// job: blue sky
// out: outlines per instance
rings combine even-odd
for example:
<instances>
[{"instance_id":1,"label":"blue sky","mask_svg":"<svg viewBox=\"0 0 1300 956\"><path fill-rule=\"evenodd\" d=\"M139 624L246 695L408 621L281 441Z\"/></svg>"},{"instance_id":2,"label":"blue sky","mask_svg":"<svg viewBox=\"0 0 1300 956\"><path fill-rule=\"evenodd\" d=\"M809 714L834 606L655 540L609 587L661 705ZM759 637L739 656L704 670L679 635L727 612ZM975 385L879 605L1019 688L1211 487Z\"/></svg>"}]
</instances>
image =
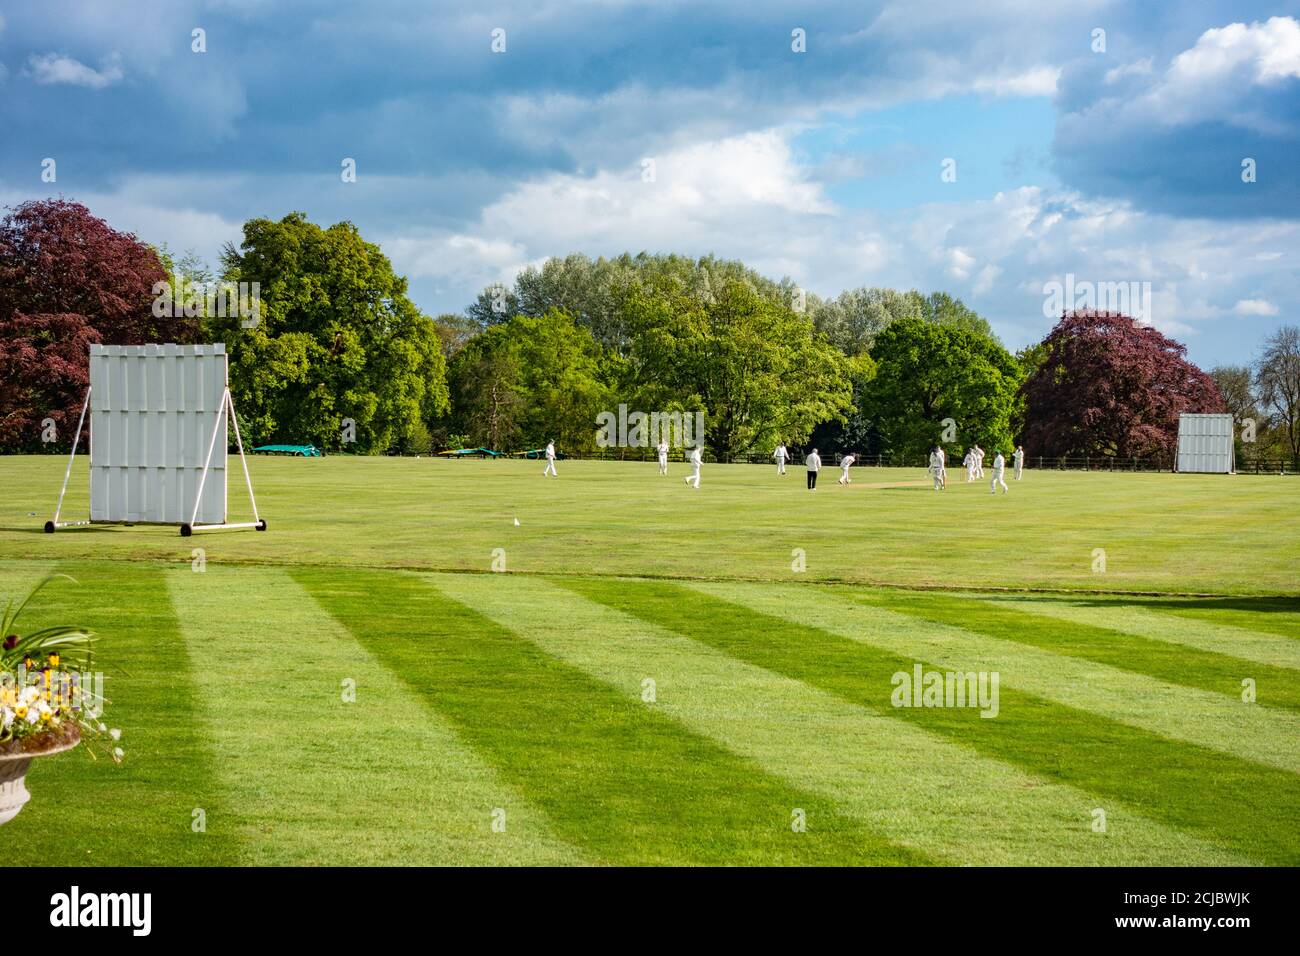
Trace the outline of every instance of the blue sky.
<instances>
[{"instance_id":1,"label":"blue sky","mask_svg":"<svg viewBox=\"0 0 1300 956\"><path fill-rule=\"evenodd\" d=\"M122 4L10 0L0 10L0 205L62 194L148 241L213 258L247 218L301 210L322 224L350 218L409 275L414 299L429 313L460 310L480 288L552 255L652 250L734 257L825 296L862 284L949 290L985 314L1012 348L1034 341L1047 331L1046 283L1136 283L1152 323L1186 342L1199 364L1248 361L1270 329L1295 319L1300 301L1300 3L989 0L977 3L551 2L471 3L218 0L145 0ZM357 182L341 182L341 161L356 159ZM57 182L41 181L44 159L56 160ZM206 53L192 51L194 29L206 31ZM492 52L493 30L504 30L505 52ZM1254 160L1255 182L1242 182L1244 159ZM806 50L792 50L793 30L804 30Z\"/></svg>"}]
</instances>

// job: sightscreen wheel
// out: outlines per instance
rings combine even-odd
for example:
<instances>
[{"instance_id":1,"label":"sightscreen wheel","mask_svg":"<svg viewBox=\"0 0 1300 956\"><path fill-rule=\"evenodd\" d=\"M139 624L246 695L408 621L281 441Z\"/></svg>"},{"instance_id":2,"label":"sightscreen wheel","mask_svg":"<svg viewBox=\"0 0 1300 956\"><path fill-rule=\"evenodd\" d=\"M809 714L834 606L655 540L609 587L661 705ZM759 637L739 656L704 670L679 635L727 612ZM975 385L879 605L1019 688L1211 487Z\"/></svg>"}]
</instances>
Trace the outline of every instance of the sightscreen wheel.
<instances>
[{"instance_id":1,"label":"sightscreen wheel","mask_svg":"<svg viewBox=\"0 0 1300 956\"><path fill-rule=\"evenodd\" d=\"M265 531L267 528L267 524L265 519L260 519L255 527L255 530L260 531Z\"/></svg>"},{"instance_id":2,"label":"sightscreen wheel","mask_svg":"<svg viewBox=\"0 0 1300 956\"><path fill-rule=\"evenodd\" d=\"M44 529L44 533L51 533L51 534L55 532L55 527L54 522L52 520L45 522Z\"/></svg>"},{"instance_id":3,"label":"sightscreen wheel","mask_svg":"<svg viewBox=\"0 0 1300 956\"><path fill-rule=\"evenodd\" d=\"M187 523L181 524L180 535L184 537L188 537L192 535L193 530L191 524Z\"/></svg>"}]
</instances>

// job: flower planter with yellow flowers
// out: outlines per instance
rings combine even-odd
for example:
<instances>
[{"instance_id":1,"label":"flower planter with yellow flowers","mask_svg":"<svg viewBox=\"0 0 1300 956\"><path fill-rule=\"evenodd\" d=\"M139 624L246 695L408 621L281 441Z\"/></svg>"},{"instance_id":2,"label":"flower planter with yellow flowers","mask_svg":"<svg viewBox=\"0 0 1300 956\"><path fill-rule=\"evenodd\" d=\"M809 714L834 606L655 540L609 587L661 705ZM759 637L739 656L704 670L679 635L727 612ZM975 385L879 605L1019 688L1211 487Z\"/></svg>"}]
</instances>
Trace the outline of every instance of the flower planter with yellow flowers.
<instances>
[{"instance_id":1,"label":"flower planter with yellow flowers","mask_svg":"<svg viewBox=\"0 0 1300 956\"><path fill-rule=\"evenodd\" d=\"M16 817L31 796L25 785L26 774L34 759L67 751L77 746L80 741L80 731L77 724L69 723L58 729L44 732L0 745L0 826Z\"/></svg>"},{"instance_id":2,"label":"flower planter with yellow flowers","mask_svg":"<svg viewBox=\"0 0 1300 956\"><path fill-rule=\"evenodd\" d=\"M86 736L89 741L102 741L115 763L123 758L122 747L114 746L121 732L107 727L100 718L103 709L102 676L91 673L93 637L88 631L72 626L45 627L22 635L15 630L18 617L38 591L53 578L67 575L56 575L41 582L20 604L11 600L0 614L0 709L0 826L14 818L31 797L24 782L33 760L72 749Z\"/></svg>"}]
</instances>

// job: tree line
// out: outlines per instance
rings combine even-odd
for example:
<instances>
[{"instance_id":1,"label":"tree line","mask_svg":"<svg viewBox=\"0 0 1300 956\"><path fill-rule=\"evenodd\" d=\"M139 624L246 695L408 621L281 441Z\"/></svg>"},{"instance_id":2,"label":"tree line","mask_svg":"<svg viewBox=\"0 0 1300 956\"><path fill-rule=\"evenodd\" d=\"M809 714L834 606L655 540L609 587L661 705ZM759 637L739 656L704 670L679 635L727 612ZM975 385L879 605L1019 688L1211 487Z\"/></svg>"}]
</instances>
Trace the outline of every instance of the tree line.
<instances>
[{"instance_id":1,"label":"tree line","mask_svg":"<svg viewBox=\"0 0 1300 956\"><path fill-rule=\"evenodd\" d=\"M940 441L954 454L975 443L989 450L1024 444L1031 455L1150 456L1172 453L1180 412L1229 410L1254 424L1253 454L1274 450L1300 460L1300 332L1288 326L1269 339L1255 366L1202 372L1187 360L1184 346L1125 316L1090 312L1065 314L1042 342L1012 355L978 314L949 294L861 287L826 299L731 260L645 253L607 258L570 254L521 271L512 284L487 286L462 313L426 316L410 300L406 278L350 222L321 227L300 213L246 222L240 243L226 245L215 268L190 255L179 258L114 229L76 202L49 200L21 204L0 219L0 451L36 451L67 446L84 391L88 343L223 341L231 357L231 390L250 443L304 443L363 454L420 453L468 445L515 452L551 442L573 455L595 450L598 415L622 405L645 412L703 413L707 448L720 460L785 444L870 455L920 455ZM212 291L242 284L260 290L255 317L212 308ZM48 443L48 420L55 421L61 441ZM158 310L160 287L173 298L167 310Z\"/></svg>"}]
</instances>

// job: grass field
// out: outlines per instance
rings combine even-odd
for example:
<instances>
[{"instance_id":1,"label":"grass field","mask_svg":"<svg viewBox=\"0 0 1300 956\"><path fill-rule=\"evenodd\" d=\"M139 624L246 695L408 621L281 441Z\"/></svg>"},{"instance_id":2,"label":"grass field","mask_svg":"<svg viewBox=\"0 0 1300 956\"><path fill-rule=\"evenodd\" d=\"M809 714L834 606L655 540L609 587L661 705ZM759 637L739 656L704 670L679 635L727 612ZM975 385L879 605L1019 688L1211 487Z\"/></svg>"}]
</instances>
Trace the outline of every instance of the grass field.
<instances>
[{"instance_id":1,"label":"grass field","mask_svg":"<svg viewBox=\"0 0 1300 956\"><path fill-rule=\"evenodd\" d=\"M828 469L816 494L806 493L800 469L781 479L765 466L706 466L700 491L643 463L560 462L560 480L542 480L540 463L342 458L253 461L259 504L271 530L179 537L174 528L104 526L42 535L65 463L54 457L0 457L0 598L22 592L52 569L68 572L27 623L83 623L101 634L98 666L108 675L109 721L123 728L127 759L120 768L73 752L38 761L27 780L34 799L3 832L12 864L1209 864L1300 864L1300 482L1289 478L1030 472L1005 497L959 480L937 494L919 471L858 468L848 488ZM928 670L997 672L1001 683L996 718L972 708L892 706L893 674ZM80 460L65 511L85 515L85 462ZM239 481L230 481L232 518L244 514Z\"/></svg>"}]
</instances>

